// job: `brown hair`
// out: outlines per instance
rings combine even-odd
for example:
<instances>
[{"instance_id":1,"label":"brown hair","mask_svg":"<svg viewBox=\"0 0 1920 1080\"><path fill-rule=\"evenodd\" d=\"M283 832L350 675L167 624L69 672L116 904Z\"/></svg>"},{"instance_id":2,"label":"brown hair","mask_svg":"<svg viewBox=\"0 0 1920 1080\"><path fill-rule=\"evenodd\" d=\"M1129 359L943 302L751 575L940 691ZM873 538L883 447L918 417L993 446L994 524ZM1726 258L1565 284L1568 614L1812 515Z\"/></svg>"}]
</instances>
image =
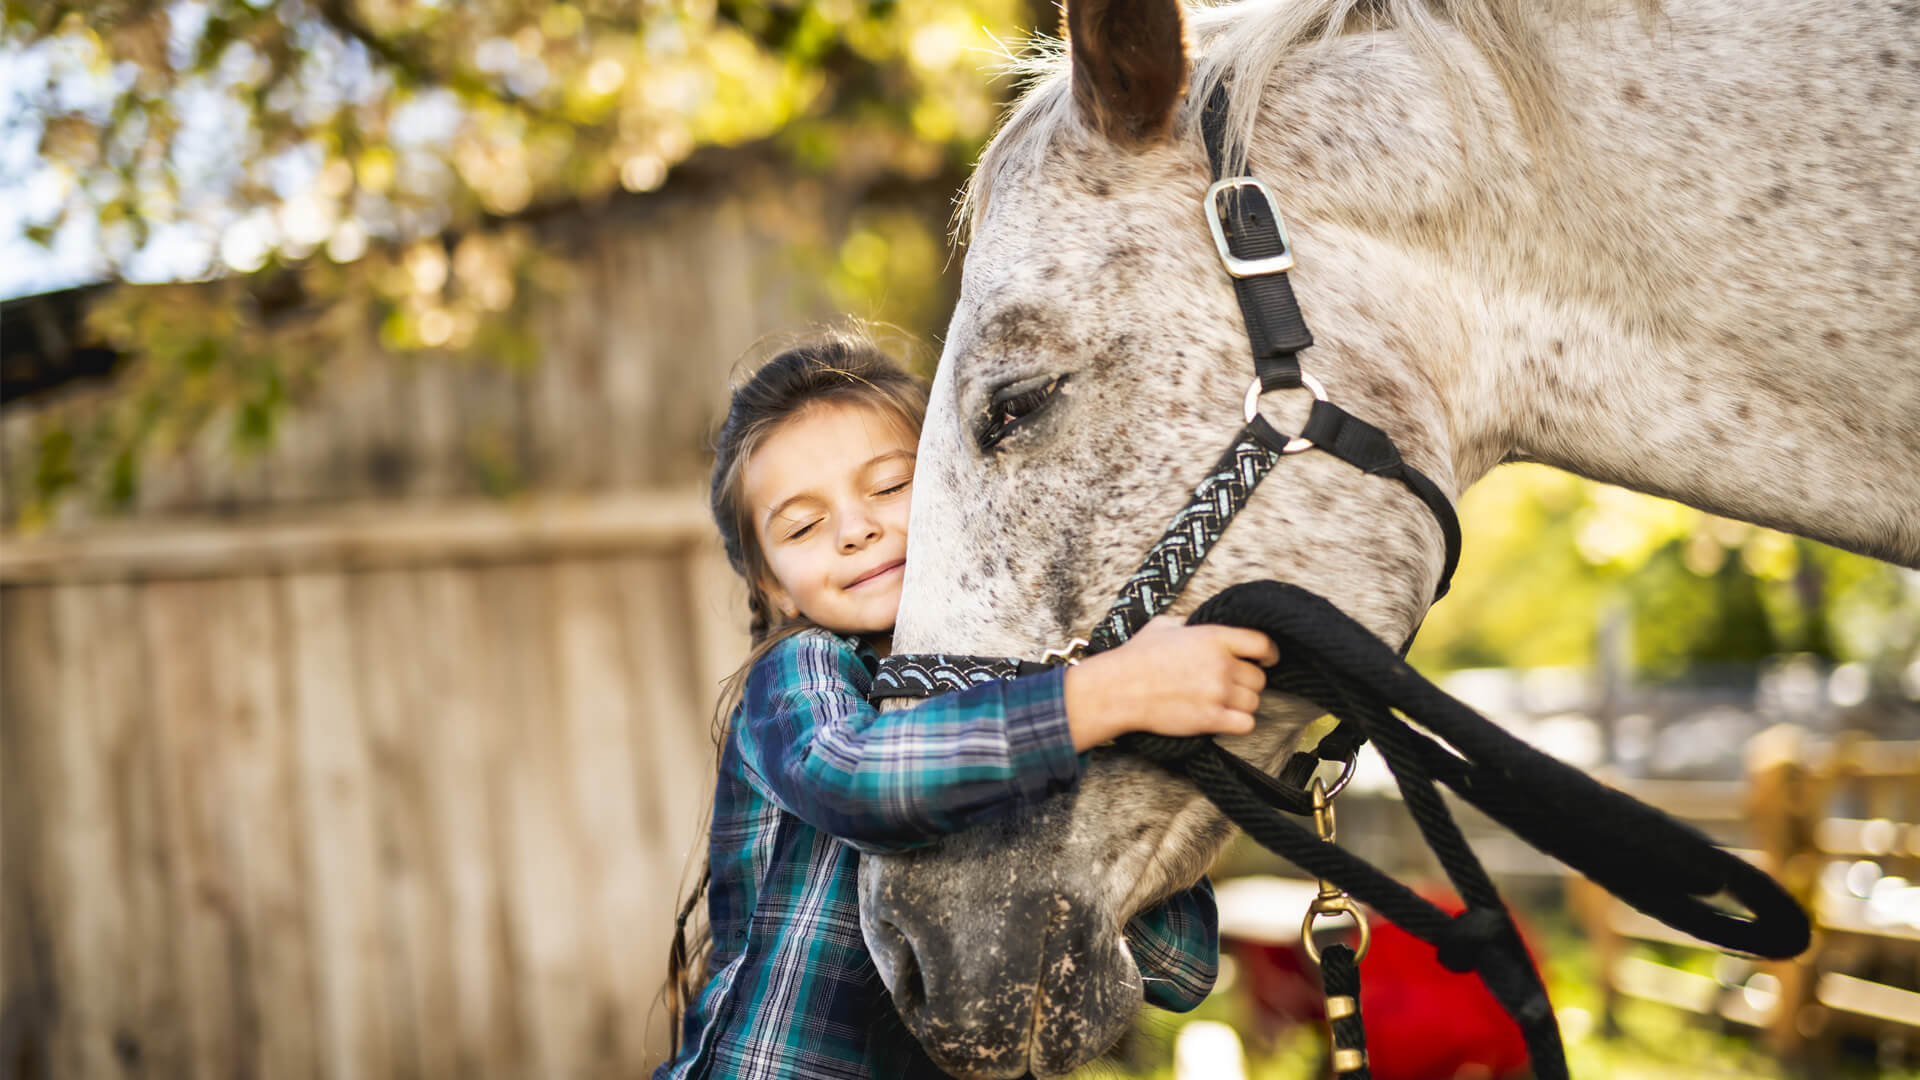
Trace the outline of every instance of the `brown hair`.
<instances>
[{"instance_id":1,"label":"brown hair","mask_svg":"<svg viewBox=\"0 0 1920 1080\"><path fill-rule=\"evenodd\" d=\"M728 412L715 438L715 459L710 488L710 507L730 565L748 584L751 648L747 659L723 685L715 715L715 748L724 744L726 727L741 698L749 670L777 643L811 626L804 618L784 618L765 593L764 584L771 576L755 535L751 511L742 494L742 478L747 462L773 431L807 410L827 404L855 404L877 409L917 436L925 417L928 390L926 383L863 335L842 331L779 352L733 390ZM687 927L710 879L710 867L705 865L678 912L664 991L671 1025L672 1053L677 1057L684 1014L705 977L711 946L710 928L700 921L690 933Z\"/></svg>"}]
</instances>

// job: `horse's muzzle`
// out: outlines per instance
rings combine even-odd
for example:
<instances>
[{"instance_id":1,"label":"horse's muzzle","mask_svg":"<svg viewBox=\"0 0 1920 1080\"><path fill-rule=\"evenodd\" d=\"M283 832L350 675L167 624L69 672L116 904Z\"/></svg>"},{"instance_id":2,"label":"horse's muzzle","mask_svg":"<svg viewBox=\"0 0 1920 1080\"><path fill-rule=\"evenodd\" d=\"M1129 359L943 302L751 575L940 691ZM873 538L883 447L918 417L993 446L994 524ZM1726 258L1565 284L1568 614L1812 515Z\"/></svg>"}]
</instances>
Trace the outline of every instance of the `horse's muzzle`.
<instances>
[{"instance_id":1,"label":"horse's muzzle","mask_svg":"<svg viewBox=\"0 0 1920 1080\"><path fill-rule=\"evenodd\" d=\"M938 1066L955 1076L972 1079L1060 1076L1098 1056L1117 1041L1143 1000L1141 980L1109 917L1062 882L1036 881L1007 867L984 868L974 859L963 864L941 851L957 837L940 846L901 855L863 858L861 873L861 921L868 948L903 1020Z\"/></svg>"}]
</instances>

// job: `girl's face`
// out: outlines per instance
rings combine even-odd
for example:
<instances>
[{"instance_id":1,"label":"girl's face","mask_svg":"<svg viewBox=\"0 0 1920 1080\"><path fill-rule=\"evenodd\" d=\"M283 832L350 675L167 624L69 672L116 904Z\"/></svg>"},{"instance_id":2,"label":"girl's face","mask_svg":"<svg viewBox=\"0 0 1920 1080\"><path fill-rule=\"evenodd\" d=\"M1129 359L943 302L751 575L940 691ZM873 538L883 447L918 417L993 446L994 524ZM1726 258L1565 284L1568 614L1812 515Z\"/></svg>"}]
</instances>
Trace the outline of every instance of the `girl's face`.
<instances>
[{"instance_id":1,"label":"girl's face","mask_svg":"<svg viewBox=\"0 0 1920 1080\"><path fill-rule=\"evenodd\" d=\"M825 404L805 409L770 433L744 465L741 489L753 516L755 535L774 580L762 583L775 607L790 617L798 614L823 627L846 634L889 632L895 623L903 578L916 437L896 420L874 407L856 404Z\"/></svg>"}]
</instances>

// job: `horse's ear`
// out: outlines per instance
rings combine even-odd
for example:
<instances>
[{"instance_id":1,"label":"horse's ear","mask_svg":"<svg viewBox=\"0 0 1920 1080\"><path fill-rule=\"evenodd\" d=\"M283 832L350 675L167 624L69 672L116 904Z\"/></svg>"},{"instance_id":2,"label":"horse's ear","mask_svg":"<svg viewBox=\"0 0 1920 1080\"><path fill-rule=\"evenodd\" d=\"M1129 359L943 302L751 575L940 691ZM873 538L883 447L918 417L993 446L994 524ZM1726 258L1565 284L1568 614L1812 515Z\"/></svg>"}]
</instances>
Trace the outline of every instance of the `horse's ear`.
<instances>
[{"instance_id":1,"label":"horse's ear","mask_svg":"<svg viewBox=\"0 0 1920 1080\"><path fill-rule=\"evenodd\" d=\"M1165 138L1187 83L1188 73L1184 23L1179 0L1068 0L1063 18L1064 32L1070 44L1074 100L1083 117L1096 129L1120 145L1137 145Z\"/></svg>"}]
</instances>

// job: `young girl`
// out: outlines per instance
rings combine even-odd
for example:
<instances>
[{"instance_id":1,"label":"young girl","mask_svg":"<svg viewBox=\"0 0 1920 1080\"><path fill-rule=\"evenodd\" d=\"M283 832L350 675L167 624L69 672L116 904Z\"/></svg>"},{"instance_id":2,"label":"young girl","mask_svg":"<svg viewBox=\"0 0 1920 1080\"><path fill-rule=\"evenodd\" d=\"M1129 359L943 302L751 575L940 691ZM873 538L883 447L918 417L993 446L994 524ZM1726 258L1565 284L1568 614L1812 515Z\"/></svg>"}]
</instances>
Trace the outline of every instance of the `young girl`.
<instances>
[{"instance_id":1,"label":"young girl","mask_svg":"<svg viewBox=\"0 0 1920 1080\"><path fill-rule=\"evenodd\" d=\"M668 982L676 1050L653 1077L944 1077L905 1029L862 943L857 910L858 853L906 849L1043 799L1076 783L1088 749L1132 729L1179 735L1249 732L1274 645L1256 632L1158 619L1126 645L1073 666L938 697L912 708L880 713L866 702L873 664L887 652L901 593L916 445L926 403L926 386L869 344L836 339L782 352L735 392L719 438L710 502L731 563L749 585L753 655L727 688L731 719L724 737L710 831L708 978L695 996L683 927L699 890L682 911ZM1178 1011L1193 1009L1211 988L1218 954L1211 887L1204 881L1131 919L1124 930L1152 1004Z\"/></svg>"}]
</instances>

